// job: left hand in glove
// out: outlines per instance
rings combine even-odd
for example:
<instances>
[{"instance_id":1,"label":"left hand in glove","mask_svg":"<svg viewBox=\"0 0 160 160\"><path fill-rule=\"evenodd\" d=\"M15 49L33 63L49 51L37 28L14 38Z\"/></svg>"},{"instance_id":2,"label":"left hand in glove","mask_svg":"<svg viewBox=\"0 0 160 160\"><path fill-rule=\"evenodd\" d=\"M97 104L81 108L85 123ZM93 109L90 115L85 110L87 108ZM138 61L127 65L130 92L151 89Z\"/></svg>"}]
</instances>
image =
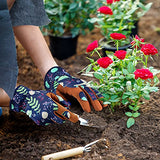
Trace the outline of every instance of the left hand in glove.
<instances>
[{"instance_id":1,"label":"left hand in glove","mask_svg":"<svg viewBox=\"0 0 160 160\"><path fill-rule=\"evenodd\" d=\"M87 87L82 80L77 78L73 77L62 68L57 66L52 68L46 74L44 83L46 90L54 93L55 94L63 96L61 97L71 96L77 99L81 106L84 111L89 112L91 111L91 106L90 108L91 104L95 110L98 111L102 110L103 106L104 107L106 106L102 104L104 103L98 100L98 99L103 97L98 91L92 88Z\"/></svg>"},{"instance_id":2,"label":"left hand in glove","mask_svg":"<svg viewBox=\"0 0 160 160\"><path fill-rule=\"evenodd\" d=\"M78 115L77 115L73 113L68 110L70 104L62 99L61 97L47 91L42 91L44 90L38 91L32 90L28 88L21 85L15 89L15 92L13 97L11 100L10 104L10 108L12 111L19 112L23 112L27 114L37 125L46 125L53 122L61 124L65 122L65 120L68 120L75 123L76 122L79 120Z\"/></svg>"}]
</instances>

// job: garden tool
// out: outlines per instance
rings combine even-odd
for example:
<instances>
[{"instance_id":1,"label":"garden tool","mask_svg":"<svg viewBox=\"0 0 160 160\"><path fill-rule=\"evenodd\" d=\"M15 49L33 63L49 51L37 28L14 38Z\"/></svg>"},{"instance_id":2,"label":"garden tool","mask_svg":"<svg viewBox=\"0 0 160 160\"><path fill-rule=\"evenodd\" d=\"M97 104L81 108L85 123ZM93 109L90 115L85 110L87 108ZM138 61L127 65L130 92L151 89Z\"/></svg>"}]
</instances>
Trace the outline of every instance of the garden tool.
<instances>
[{"instance_id":1,"label":"garden tool","mask_svg":"<svg viewBox=\"0 0 160 160\"><path fill-rule=\"evenodd\" d=\"M100 140L96 140L88 144L83 147L79 147L63 151L55 153L50 154L48 155L42 156L41 160L57 160L66 158L71 157L82 154L85 152L90 152L92 148L93 145L97 143L101 143L101 146L102 144L104 148L108 148L107 144L106 139L98 139Z\"/></svg>"},{"instance_id":2,"label":"garden tool","mask_svg":"<svg viewBox=\"0 0 160 160\"><path fill-rule=\"evenodd\" d=\"M76 98L79 103L84 111L88 112L92 111L91 110L90 106L94 106L92 107L97 111L103 110L102 109L102 108L107 106L108 105L104 105L102 101L99 101L100 98L103 98L103 96L96 90L85 85L86 83L80 79L73 77L62 68L57 66L55 66L48 71L45 77L44 84L46 90L50 92L53 92L54 94L59 95L65 100L67 100L69 96Z\"/></svg>"}]
</instances>

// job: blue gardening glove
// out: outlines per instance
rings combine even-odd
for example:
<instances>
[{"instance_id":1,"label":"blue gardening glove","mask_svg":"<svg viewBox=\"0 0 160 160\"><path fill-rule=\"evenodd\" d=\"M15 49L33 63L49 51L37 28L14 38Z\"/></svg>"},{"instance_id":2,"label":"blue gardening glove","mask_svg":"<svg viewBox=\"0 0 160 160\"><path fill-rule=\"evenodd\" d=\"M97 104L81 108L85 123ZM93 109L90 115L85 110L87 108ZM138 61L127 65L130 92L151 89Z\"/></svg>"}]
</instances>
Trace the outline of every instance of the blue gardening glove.
<instances>
[{"instance_id":1,"label":"blue gardening glove","mask_svg":"<svg viewBox=\"0 0 160 160\"><path fill-rule=\"evenodd\" d=\"M102 110L103 107L105 107L107 106L102 104L104 103L98 100L98 99L103 97L100 93L92 88L87 87L82 80L77 78L73 77L62 68L57 66L52 68L47 72L47 73L45 77L44 85L47 91L53 92L53 93L61 96L65 99L68 99L65 97L71 96L77 99L81 106L84 111L89 112L91 111L91 106L90 108L91 104L95 110L98 111Z\"/></svg>"},{"instance_id":2,"label":"blue gardening glove","mask_svg":"<svg viewBox=\"0 0 160 160\"><path fill-rule=\"evenodd\" d=\"M68 110L70 104L62 99L61 97L47 91L35 91L21 85L16 88L16 89L13 97L10 103L10 109L16 112L23 112L27 114L37 125L47 125L47 124L55 122L60 124L64 123L66 119L67 119L74 123L78 121L78 116Z\"/></svg>"}]
</instances>

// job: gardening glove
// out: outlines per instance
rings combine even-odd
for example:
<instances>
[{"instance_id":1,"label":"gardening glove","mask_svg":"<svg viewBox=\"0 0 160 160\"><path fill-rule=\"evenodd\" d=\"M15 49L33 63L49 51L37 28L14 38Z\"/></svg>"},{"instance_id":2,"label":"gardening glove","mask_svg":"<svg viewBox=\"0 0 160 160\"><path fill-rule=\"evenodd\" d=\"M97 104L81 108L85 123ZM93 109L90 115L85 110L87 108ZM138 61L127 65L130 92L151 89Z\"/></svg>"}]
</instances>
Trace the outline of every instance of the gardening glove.
<instances>
[{"instance_id":1,"label":"gardening glove","mask_svg":"<svg viewBox=\"0 0 160 160\"><path fill-rule=\"evenodd\" d=\"M45 77L44 84L47 91L53 92L53 93L61 96L65 99L68 99L65 97L71 96L77 99L81 106L84 111L89 112L91 111L90 105L92 105L95 110L98 111L102 110L103 107L105 107L102 102L97 99L99 98L103 98L103 96L97 91L92 88L87 87L84 82L80 79L73 77L62 68L57 66L52 68L51 68L47 73Z\"/></svg>"},{"instance_id":2,"label":"gardening glove","mask_svg":"<svg viewBox=\"0 0 160 160\"><path fill-rule=\"evenodd\" d=\"M68 110L70 104L62 99L61 97L47 91L35 91L21 85L15 89L15 91L14 95L10 103L10 109L16 112L23 112L27 114L37 125L46 125L53 122L61 124L65 122L66 119L69 120L74 123L78 121L78 116Z\"/></svg>"}]
</instances>

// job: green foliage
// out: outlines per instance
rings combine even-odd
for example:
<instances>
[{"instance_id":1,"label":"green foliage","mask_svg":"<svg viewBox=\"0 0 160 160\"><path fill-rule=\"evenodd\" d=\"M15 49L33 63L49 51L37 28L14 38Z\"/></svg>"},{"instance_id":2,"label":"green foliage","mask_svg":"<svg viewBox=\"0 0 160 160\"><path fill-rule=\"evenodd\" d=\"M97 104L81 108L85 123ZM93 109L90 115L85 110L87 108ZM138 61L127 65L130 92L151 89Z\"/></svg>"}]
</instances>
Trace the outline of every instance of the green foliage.
<instances>
[{"instance_id":1,"label":"green foliage","mask_svg":"<svg viewBox=\"0 0 160 160\"><path fill-rule=\"evenodd\" d=\"M120 0L119 2L115 2L111 4L107 4L106 1L107 0L101 0L103 3L102 7L103 6L107 6L111 8L113 12L113 15L108 15L101 13L97 12L97 16L92 18L90 21L96 25L96 27L100 28L102 35L107 39L109 39L110 34L114 32L118 32L123 34L129 37L131 33L131 30L135 27L134 25L139 19L141 17L149 10L152 4L152 3L145 4L144 1L140 0Z\"/></svg>"},{"instance_id":2,"label":"green foliage","mask_svg":"<svg viewBox=\"0 0 160 160\"><path fill-rule=\"evenodd\" d=\"M127 128L130 128L133 124L134 126L135 122L134 118L129 118L127 121Z\"/></svg>"},{"instance_id":3,"label":"green foliage","mask_svg":"<svg viewBox=\"0 0 160 160\"><path fill-rule=\"evenodd\" d=\"M94 25L90 22L88 21L94 13L96 10L97 4L100 3L96 0L92 0L88 1L84 0L81 1L77 0L45 0L45 9L47 14L51 21L45 28L49 31L49 33L55 36L61 36L65 34L70 34L74 37L79 34L85 34L87 29L88 30L91 31L94 27Z\"/></svg>"},{"instance_id":4,"label":"green foliage","mask_svg":"<svg viewBox=\"0 0 160 160\"><path fill-rule=\"evenodd\" d=\"M95 79L91 81L86 84L91 87L100 91L100 93L105 97L101 99L104 103L105 104L109 104L111 111L114 111L116 106L117 107L123 106L123 108L128 111L124 114L128 117L127 123L127 127L130 128L135 122L135 118L139 117L140 115L139 110L143 100L145 99L148 100L150 99L150 93L159 91L157 86L156 86L159 82L157 75L160 71L155 69L151 66L149 67L147 63L148 57L149 56L151 57L151 55L146 55L139 49L135 48L134 46L138 46L141 42L136 39L134 39L135 43L132 49L128 49L126 55L124 59L120 59L115 56L111 54L107 56L113 60L113 62L107 68L103 68L98 64L96 60L89 58L88 59L90 60L90 64L84 69L82 75L93 77ZM145 68L150 70L149 71L153 73L153 79L147 79L145 80L140 78L136 79L135 80L135 76L134 72L136 71L138 65L145 69ZM91 53L91 55L92 55L100 51L102 47L99 47L94 49ZM100 53L98 53L99 57Z\"/></svg>"}]
</instances>

